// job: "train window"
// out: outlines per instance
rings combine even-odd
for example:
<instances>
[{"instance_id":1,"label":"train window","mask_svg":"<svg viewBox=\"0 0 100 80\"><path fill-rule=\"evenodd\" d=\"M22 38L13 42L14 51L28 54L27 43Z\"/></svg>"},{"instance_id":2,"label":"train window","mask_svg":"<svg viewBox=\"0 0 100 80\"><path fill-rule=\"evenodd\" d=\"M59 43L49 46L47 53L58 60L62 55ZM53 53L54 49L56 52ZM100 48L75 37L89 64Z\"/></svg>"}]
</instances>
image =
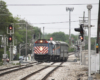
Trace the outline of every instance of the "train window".
<instances>
[{"instance_id":1,"label":"train window","mask_svg":"<svg viewBox=\"0 0 100 80\"><path fill-rule=\"evenodd\" d=\"M39 43L34 45L37 46L48 46L48 44L44 43L43 44Z\"/></svg>"},{"instance_id":2,"label":"train window","mask_svg":"<svg viewBox=\"0 0 100 80\"><path fill-rule=\"evenodd\" d=\"M45 40L38 40L34 43L49 43Z\"/></svg>"}]
</instances>

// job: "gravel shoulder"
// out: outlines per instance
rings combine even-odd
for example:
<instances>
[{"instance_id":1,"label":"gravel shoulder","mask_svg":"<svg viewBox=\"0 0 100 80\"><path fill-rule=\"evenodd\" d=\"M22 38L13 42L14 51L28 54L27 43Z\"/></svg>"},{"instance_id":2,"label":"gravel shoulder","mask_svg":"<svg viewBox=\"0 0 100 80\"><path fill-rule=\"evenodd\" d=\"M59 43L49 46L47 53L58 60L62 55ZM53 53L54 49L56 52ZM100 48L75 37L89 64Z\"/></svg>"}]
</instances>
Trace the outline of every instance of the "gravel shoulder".
<instances>
[{"instance_id":1,"label":"gravel shoulder","mask_svg":"<svg viewBox=\"0 0 100 80\"><path fill-rule=\"evenodd\" d=\"M74 55L70 55L68 59L68 62L63 63L62 67L61 67L52 73L47 79L48 80L88 80L88 66L86 65L80 65L80 61L76 61L78 62L74 61L76 60L76 57ZM93 80L100 80L100 79L96 79L96 74L92 74Z\"/></svg>"}]
</instances>

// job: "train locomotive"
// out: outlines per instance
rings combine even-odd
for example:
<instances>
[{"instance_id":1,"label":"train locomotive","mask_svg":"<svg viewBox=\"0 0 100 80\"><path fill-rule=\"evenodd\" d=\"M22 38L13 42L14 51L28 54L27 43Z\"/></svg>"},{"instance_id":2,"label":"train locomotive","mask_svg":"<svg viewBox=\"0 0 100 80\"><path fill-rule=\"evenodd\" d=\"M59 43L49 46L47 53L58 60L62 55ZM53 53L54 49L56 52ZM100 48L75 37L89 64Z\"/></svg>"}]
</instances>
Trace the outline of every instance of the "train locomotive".
<instances>
[{"instance_id":1,"label":"train locomotive","mask_svg":"<svg viewBox=\"0 0 100 80\"><path fill-rule=\"evenodd\" d=\"M56 61L67 61L68 57L68 44L66 42L58 41L48 41L45 39L38 39L34 44L34 52L33 50L34 54L34 59L39 62Z\"/></svg>"}]
</instances>

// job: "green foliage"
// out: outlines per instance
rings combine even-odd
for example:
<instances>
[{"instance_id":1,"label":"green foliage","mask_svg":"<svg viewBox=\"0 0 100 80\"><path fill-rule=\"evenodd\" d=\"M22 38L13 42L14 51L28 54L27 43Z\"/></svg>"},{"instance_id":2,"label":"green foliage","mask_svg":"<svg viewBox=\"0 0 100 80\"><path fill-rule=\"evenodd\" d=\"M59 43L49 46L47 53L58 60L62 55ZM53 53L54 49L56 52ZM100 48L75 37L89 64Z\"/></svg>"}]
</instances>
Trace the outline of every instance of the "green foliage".
<instances>
[{"instance_id":1,"label":"green foliage","mask_svg":"<svg viewBox=\"0 0 100 80\"><path fill-rule=\"evenodd\" d=\"M52 34L53 39L56 40L61 41L65 41L66 40L65 35L65 33L63 32L56 32Z\"/></svg>"},{"instance_id":2,"label":"green foliage","mask_svg":"<svg viewBox=\"0 0 100 80\"><path fill-rule=\"evenodd\" d=\"M3 64L2 60L0 63L0 66L4 65Z\"/></svg>"},{"instance_id":3,"label":"green foliage","mask_svg":"<svg viewBox=\"0 0 100 80\"><path fill-rule=\"evenodd\" d=\"M53 40L62 41L67 42L69 45L69 35L66 34L62 32L56 32L49 34L45 33L44 37L45 35L45 39L50 39L50 37L53 37ZM77 45L76 41L77 41L79 37L78 36L78 35L71 34L72 42L71 41L72 45ZM95 38L91 38L91 49L94 50L95 50L95 41L96 39ZM88 49L88 36L86 36L84 37L85 45L85 49ZM73 51L73 49L71 48L69 48L69 51Z\"/></svg>"},{"instance_id":4,"label":"green foliage","mask_svg":"<svg viewBox=\"0 0 100 80\"><path fill-rule=\"evenodd\" d=\"M36 36L36 40L37 39L39 38L39 34L41 34L41 32L39 28L38 27L34 27L34 26L29 24L28 22L24 20L19 18L20 17L13 17L12 15L7 8L6 3L4 1L0 1L0 4L2 4L2 6L0 6L0 35L4 35L4 33L7 37L9 34L7 34L7 29L10 24L13 23L12 25L14 28L15 33L14 33L13 37L15 37L13 39L17 47L18 46L19 48L19 44L23 43L24 45L26 42L26 27L27 29L27 43L31 43L32 42L33 34L37 35ZM2 54L4 53L3 49L0 49L0 61L2 58ZM7 48L7 53L9 57L9 45ZM0 46L2 44L1 40L1 36L0 39ZM31 53L29 48L28 47L28 52ZM22 24L15 24L17 23L24 23ZM23 52L25 55L25 48Z\"/></svg>"},{"instance_id":5,"label":"green foliage","mask_svg":"<svg viewBox=\"0 0 100 80\"><path fill-rule=\"evenodd\" d=\"M68 52L74 52L74 48L70 48L69 47Z\"/></svg>"},{"instance_id":6,"label":"green foliage","mask_svg":"<svg viewBox=\"0 0 100 80\"><path fill-rule=\"evenodd\" d=\"M0 49L0 61L2 61L3 49Z\"/></svg>"},{"instance_id":7,"label":"green foliage","mask_svg":"<svg viewBox=\"0 0 100 80\"><path fill-rule=\"evenodd\" d=\"M16 63L16 65L22 65L20 63Z\"/></svg>"},{"instance_id":8,"label":"green foliage","mask_svg":"<svg viewBox=\"0 0 100 80\"><path fill-rule=\"evenodd\" d=\"M6 34L7 30L6 32L7 27L9 24L14 22L15 21L8 9L5 7L7 7L5 2L4 1L0 1L0 4L2 4L2 6L0 6L0 34Z\"/></svg>"},{"instance_id":9,"label":"green foliage","mask_svg":"<svg viewBox=\"0 0 100 80\"><path fill-rule=\"evenodd\" d=\"M51 34L45 34L45 39L50 39L51 36L53 39L53 40L62 41L66 41L66 36L64 32L55 32Z\"/></svg>"}]
</instances>

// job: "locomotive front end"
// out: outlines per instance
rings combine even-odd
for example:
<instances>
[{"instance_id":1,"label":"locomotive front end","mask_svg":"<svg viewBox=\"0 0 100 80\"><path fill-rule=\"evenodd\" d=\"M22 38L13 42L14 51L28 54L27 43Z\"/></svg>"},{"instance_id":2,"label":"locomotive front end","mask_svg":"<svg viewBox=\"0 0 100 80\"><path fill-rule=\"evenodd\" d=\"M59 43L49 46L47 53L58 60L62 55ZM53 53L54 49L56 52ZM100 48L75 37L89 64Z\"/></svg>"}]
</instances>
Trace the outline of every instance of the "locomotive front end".
<instances>
[{"instance_id":1,"label":"locomotive front end","mask_svg":"<svg viewBox=\"0 0 100 80\"><path fill-rule=\"evenodd\" d=\"M49 55L49 47L48 49L49 45L48 42L44 39L40 39L36 41L34 45L34 56L35 60L40 62L47 61L48 61L49 57L48 53Z\"/></svg>"}]
</instances>

